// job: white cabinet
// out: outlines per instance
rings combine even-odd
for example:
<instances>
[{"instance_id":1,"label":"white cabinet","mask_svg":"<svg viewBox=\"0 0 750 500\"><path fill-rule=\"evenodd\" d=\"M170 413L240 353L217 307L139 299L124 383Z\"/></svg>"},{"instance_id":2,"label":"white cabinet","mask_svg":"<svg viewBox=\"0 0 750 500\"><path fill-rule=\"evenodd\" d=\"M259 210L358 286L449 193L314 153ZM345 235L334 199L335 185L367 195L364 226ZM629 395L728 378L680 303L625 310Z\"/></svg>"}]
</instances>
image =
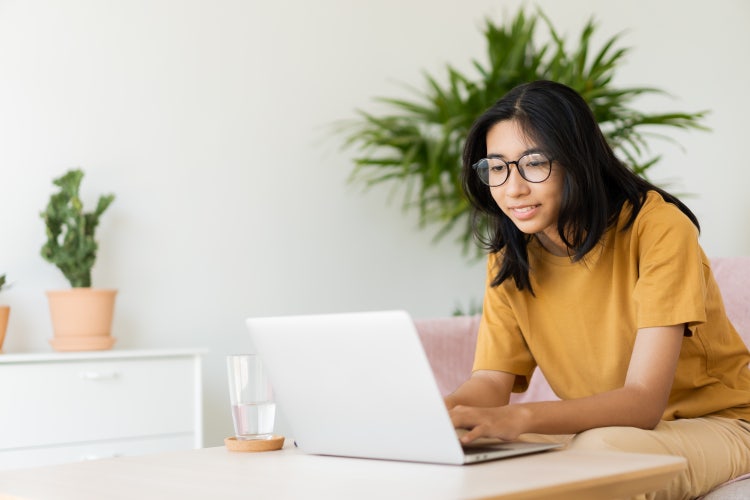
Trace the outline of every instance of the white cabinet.
<instances>
[{"instance_id":1,"label":"white cabinet","mask_svg":"<svg viewBox=\"0 0 750 500\"><path fill-rule=\"evenodd\" d=\"M198 448L202 447L201 350L112 350L79 353L15 354L0 355L0 469L45 465L99 458Z\"/></svg>"}]
</instances>

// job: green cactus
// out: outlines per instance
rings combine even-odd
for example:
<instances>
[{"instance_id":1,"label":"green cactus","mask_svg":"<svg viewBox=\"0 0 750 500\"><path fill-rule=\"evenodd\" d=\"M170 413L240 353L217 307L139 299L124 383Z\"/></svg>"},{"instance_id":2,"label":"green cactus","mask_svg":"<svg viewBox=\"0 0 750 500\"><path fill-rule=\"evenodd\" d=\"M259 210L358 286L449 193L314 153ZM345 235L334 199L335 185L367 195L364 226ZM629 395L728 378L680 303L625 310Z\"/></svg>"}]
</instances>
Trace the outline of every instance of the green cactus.
<instances>
[{"instance_id":1,"label":"green cactus","mask_svg":"<svg viewBox=\"0 0 750 500\"><path fill-rule=\"evenodd\" d=\"M91 287L91 271L95 262L98 248L94 235L100 217L114 200L114 194L100 196L95 212L83 212L83 204L79 197L79 189L84 173L80 170L74 169L52 182L60 188L59 192L52 195L45 211L40 214L46 225L47 241L41 249L42 257L58 267L73 287Z\"/></svg>"},{"instance_id":2,"label":"green cactus","mask_svg":"<svg viewBox=\"0 0 750 500\"><path fill-rule=\"evenodd\" d=\"M4 274L0 275L0 290L1 292L3 288L6 284L6 276L7 275Z\"/></svg>"}]
</instances>

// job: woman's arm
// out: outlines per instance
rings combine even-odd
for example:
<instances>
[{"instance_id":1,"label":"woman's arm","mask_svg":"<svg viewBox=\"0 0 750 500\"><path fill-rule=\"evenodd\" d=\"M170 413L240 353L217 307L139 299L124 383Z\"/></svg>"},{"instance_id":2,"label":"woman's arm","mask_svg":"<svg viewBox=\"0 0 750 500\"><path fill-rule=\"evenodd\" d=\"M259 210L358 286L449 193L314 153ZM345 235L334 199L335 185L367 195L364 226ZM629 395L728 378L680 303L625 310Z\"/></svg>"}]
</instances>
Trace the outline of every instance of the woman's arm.
<instances>
[{"instance_id":1,"label":"woman's arm","mask_svg":"<svg viewBox=\"0 0 750 500\"><path fill-rule=\"evenodd\" d=\"M449 410L458 405L477 407L494 407L507 405L516 376L506 372L486 370L478 370L454 392L444 398L446 406Z\"/></svg>"},{"instance_id":2,"label":"woman's arm","mask_svg":"<svg viewBox=\"0 0 750 500\"><path fill-rule=\"evenodd\" d=\"M450 414L455 427L470 429L462 438L462 442L469 442L480 437L496 437L507 440L516 439L521 433L572 434L593 428L612 426L628 426L650 429L656 426L666 408L678 360L684 332L684 325L639 329L623 387L588 397L563 401L529 403L480 408L475 405L463 405L464 398L456 398L459 404L452 407Z\"/></svg>"}]
</instances>

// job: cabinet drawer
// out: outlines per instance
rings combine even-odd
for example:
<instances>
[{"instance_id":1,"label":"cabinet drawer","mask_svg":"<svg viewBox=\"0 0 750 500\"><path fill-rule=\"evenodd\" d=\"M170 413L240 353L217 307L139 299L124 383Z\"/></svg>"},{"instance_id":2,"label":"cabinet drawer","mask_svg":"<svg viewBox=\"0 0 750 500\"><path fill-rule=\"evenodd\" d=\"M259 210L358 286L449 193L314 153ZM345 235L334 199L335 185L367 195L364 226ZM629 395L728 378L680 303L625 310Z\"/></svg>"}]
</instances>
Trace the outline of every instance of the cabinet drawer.
<instances>
[{"instance_id":1,"label":"cabinet drawer","mask_svg":"<svg viewBox=\"0 0 750 500\"><path fill-rule=\"evenodd\" d=\"M42 466L98 459L141 455L153 453L193 449L194 435L176 435L142 439L105 441L106 442L50 447L45 447L4 451L0 451L0 470Z\"/></svg>"},{"instance_id":2,"label":"cabinet drawer","mask_svg":"<svg viewBox=\"0 0 750 500\"><path fill-rule=\"evenodd\" d=\"M0 409L0 450L36 446L184 433L194 433L196 397L194 390L195 367L192 358L153 358L145 359L85 360L67 362L35 363L0 366Z\"/></svg>"}]
</instances>

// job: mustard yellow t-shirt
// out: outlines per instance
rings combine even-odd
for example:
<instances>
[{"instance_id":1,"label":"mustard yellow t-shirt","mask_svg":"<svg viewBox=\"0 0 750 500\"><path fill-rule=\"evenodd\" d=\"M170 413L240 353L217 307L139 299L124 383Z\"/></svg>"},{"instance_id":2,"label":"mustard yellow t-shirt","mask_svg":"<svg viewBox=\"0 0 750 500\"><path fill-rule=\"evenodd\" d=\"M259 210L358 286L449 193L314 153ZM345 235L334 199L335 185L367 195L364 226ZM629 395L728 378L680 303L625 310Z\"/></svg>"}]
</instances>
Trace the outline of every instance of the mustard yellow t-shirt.
<instances>
[{"instance_id":1,"label":"mustard yellow t-shirt","mask_svg":"<svg viewBox=\"0 0 750 500\"><path fill-rule=\"evenodd\" d=\"M609 229L598 246L579 262L550 254L534 239L529 245L530 280L536 297L518 289L510 278L496 288L488 285L496 273L498 255L490 255L488 263L488 278L473 370L498 370L517 374L515 391L524 391L535 366L539 366L556 394L563 399L580 398L623 386L638 328L683 324L687 326L669 402L663 416L666 420L712 415L750 419L750 355L744 343L726 316L722 300L708 260L700 246L696 227L677 207L664 201L658 193L650 192L633 225L622 231L631 209L627 202L615 227Z\"/></svg>"}]
</instances>

